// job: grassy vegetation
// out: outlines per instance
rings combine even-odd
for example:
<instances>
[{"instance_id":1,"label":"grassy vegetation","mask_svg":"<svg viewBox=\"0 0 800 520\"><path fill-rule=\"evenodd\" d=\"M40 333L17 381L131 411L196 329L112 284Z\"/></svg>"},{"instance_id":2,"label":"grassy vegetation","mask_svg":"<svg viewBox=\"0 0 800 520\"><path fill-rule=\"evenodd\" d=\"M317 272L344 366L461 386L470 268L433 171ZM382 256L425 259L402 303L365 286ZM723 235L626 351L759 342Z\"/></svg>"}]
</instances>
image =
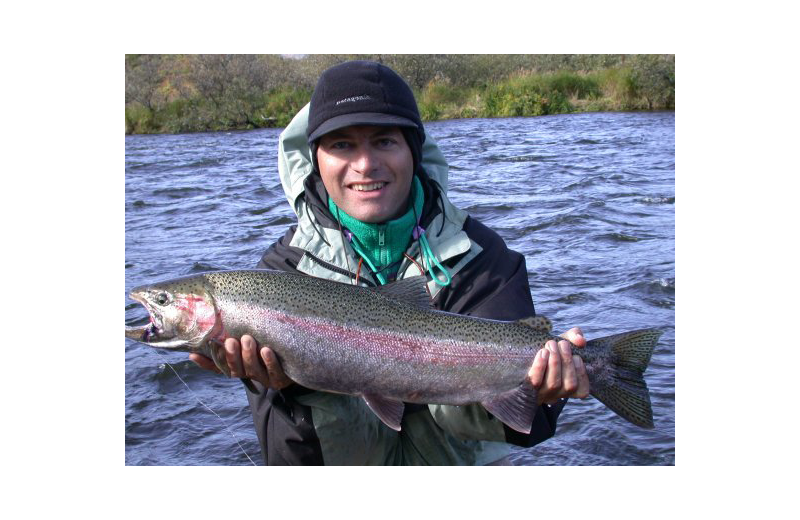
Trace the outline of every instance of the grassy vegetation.
<instances>
[{"instance_id":1,"label":"grassy vegetation","mask_svg":"<svg viewBox=\"0 0 800 520\"><path fill-rule=\"evenodd\" d=\"M527 63L517 56L494 57L491 62L484 56L434 56L422 61L419 55L391 55L378 58L408 79L414 90L423 120L531 116L583 112L674 109L674 56L636 55L615 59L612 55L545 56L531 57ZM299 109L309 101L315 80L321 70L339 61L356 58L377 59L372 56L316 56L299 60L289 60L276 56L130 56L126 57L126 134L151 133L176 133L286 126Z\"/></svg>"},{"instance_id":2,"label":"grassy vegetation","mask_svg":"<svg viewBox=\"0 0 800 520\"><path fill-rule=\"evenodd\" d=\"M631 68L614 68L588 73L565 71L544 74L526 73L483 87L461 88L435 83L428 84L417 96L419 107L424 120L531 116L583 112L647 110L652 108L665 109L674 109L674 95L668 100L653 107L649 106L646 98L638 90Z\"/></svg>"}]
</instances>

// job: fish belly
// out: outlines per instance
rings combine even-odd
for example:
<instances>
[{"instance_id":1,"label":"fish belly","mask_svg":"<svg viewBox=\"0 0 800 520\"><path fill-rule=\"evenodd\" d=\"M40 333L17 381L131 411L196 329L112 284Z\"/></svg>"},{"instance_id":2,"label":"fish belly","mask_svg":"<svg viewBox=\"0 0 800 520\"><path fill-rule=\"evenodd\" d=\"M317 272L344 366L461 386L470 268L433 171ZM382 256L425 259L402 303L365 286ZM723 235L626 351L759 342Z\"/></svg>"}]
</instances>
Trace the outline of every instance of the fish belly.
<instances>
[{"instance_id":1,"label":"fish belly","mask_svg":"<svg viewBox=\"0 0 800 520\"><path fill-rule=\"evenodd\" d=\"M408 402L448 404L463 404L478 402L517 387L523 381L534 356L527 352L498 354L496 347L376 329L368 329L317 318L301 318L275 311L264 311L261 323L267 324L256 339L262 344L269 345L276 353L287 376L302 385L313 389L354 395L375 394Z\"/></svg>"}]
</instances>

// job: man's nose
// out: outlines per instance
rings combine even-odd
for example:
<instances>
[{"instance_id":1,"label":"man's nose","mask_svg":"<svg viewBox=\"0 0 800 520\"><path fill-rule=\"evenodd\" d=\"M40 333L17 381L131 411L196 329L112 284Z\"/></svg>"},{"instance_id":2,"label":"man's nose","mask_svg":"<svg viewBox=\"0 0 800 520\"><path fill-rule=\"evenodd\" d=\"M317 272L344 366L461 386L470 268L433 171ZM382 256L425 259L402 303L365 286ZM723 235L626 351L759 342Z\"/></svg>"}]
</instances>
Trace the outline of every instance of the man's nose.
<instances>
[{"instance_id":1,"label":"man's nose","mask_svg":"<svg viewBox=\"0 0 800 520\"><path fill-rule=\"evenodd\" d=\"M363 147L359 149L357 157L355 157L352 164L352 168L356 171L363 174L369 173L375 169L379 160L374 152L370 147Z\"/></svg>"}]
</instances>

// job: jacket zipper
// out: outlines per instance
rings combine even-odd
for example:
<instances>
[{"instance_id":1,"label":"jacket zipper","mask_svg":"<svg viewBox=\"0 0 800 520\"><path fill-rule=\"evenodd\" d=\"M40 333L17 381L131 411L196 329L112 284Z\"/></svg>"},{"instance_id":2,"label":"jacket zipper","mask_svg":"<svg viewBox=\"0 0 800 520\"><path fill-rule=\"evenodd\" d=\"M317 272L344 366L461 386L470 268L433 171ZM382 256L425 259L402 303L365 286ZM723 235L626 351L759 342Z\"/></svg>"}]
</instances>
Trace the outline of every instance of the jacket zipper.
<instances>
[{"instance_id":1,"label":"jacket zipper","mask_svg":"<svg viewBox=\"0 0 800 520\"><path fill-rule=\"evenodd\" d=\"M380 263L380 266L386 266L390 259L389 252L385 248L385 235L386 225L378 225L378 242L379 250L378 254Z\"/></svg>"}]
</instances>

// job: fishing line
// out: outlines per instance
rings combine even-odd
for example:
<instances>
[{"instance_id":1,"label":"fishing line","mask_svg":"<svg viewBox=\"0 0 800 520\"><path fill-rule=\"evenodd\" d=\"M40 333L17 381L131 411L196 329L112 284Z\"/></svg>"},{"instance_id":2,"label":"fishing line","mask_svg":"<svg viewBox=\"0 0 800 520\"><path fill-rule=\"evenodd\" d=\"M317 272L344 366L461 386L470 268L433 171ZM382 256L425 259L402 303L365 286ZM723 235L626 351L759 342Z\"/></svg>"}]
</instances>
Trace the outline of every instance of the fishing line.
<instances>
[{"instance_id":1,"label":"fishing line","mask_svg":"<svg viewBox=\"0 0 800 520\"><path fill-rule=\"evenodd\" d=\"M252 465L257 466L257 465L247 453L242 446L238 438L228 426L224 419L199 398L197 395L181 377L171 364L166 361L164 363L168 366L189 391L196 400L220 420L225 428L232 437L240 449L251 463ZM150 349L153 351L166 358L166 354L163 353L156 349Z\"/></svg>"}]
</instances>

